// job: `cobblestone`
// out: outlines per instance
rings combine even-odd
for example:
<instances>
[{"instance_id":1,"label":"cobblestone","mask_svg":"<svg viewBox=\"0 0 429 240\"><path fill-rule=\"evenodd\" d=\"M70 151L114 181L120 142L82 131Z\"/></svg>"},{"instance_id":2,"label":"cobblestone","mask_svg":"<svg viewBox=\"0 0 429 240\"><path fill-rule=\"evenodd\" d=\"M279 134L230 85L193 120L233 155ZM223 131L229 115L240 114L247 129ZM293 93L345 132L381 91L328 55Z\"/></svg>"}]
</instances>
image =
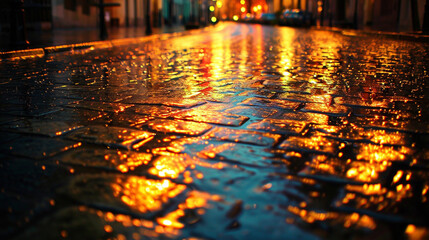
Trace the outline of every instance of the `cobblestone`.
<instances>
[{"instance_id":1,"label":"cobblestone","mask_svg":"<svg viewBox=\"0 0 429 240\"><path fill-rule=\"evenodd\" d=\"M177 34L157 35L147 38L120 41L67 52L46 53L32 58L1 60L0 65L0 187L0 238L5 239L356 239L425 239L429 237L428 208L429 173L428 82L428 43L387 39L380 35L357 34L350 36L335 32L230 23L223 23L214 27Z\"/></svg>"}]
</instances>

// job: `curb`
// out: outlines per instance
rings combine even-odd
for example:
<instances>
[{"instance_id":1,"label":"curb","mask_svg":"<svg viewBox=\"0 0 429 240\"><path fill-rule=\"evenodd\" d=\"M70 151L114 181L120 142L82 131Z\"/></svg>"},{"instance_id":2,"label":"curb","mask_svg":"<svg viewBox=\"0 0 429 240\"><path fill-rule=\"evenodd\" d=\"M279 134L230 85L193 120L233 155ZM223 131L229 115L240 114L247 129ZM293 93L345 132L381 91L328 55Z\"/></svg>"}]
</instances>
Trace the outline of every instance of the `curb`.
<instances>
[{"instance_id":1,"label":"curb","mask_svg":"<svg viewBox=\"0 0 429 240\"><path fill-rule=\"evenodd\" d=\"M424 34L420 33L408 33L388 32L380 31L362 30L348 29L344 29L333 27L314 27L311 29L317 30L321 30L334 32L339 33L346 36L358 36L361 34L369 36L373 36L375 35L394 39L401 40L415 41L422 42L428 42L429 44L429 35Z\"/></svg>"},{"instance_id":2,"label":"curb","mask_svg":"<svg viewBox=\"0 0 429 240\"><path fill-rule=\"evenodd\" d=\"M158 39L164 40L173 37L181 36L187 34L191 34L196 31L206 31L216 27L216 25L204 27L199 29L189 30L178 32L166 33L149 35L140 37L130 38L116 39L100 41L81 43L75 44L63 45L32 49L11 51L5 52L0 52L0 61L10 60L14 60L30 58L42 57L46 55L64 52L68 52L76 50L89 49L98 49L109 48L119 46L138 44L147 41Z\"/></svg>"},{"instance_id":3,"label":"curb","mask_svg":"<svg viewBox=\"0 0 429 240\"><path fill-rule=\"evenodd\" d=\"M83 43L66 45L55 46L40 48L33 49L12 51L6 52L0 52L0 61L7 60L25 59L28 58L42 57L46 55L64 52L68 52L76 50L89 49L96 49L109 48L114 46L118 46L130 44L134 44L155 38L153 37L158 35L150 35L152 36L147 36L136 38L117 39L113 40L100 41Z\"/></svg>"},{"instance_id":4,"label":"curb","mask_svg":"<svg viewBox=\"0 0 429 240\"><path fill-rule=\"evenodd\" d=\"M23 50L4 52L0 52L0 61L6 59L11 59L27 57L40 57L44 55L45 55L45 50L42 48L37 48L35 49Z\"/></svg>"}]
</instances>

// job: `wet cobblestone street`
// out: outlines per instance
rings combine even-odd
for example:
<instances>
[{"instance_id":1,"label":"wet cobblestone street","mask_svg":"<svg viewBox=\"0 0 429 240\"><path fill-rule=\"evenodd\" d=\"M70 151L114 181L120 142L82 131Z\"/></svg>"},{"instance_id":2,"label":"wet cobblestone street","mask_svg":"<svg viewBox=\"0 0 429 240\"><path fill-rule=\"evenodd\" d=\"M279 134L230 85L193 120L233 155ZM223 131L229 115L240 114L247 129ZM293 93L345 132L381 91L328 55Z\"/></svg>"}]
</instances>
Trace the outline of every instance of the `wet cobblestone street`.
<instances>
[{"instance_id":1,"label":"wet cobblestone street","mask_svg":"<svg viewBox=\"0 0 429 240\"><path fill-rule=\"evenodd\" d=\"M339 32L229 23L222 23L212 27L189 32L149 36L138 41L120 40L113 45L56 53L32 58L0 60L0 239L321 239L429 239L429 109L428 73L429 43L398 40L344 31Z\"/></svg>"}]
</instances>

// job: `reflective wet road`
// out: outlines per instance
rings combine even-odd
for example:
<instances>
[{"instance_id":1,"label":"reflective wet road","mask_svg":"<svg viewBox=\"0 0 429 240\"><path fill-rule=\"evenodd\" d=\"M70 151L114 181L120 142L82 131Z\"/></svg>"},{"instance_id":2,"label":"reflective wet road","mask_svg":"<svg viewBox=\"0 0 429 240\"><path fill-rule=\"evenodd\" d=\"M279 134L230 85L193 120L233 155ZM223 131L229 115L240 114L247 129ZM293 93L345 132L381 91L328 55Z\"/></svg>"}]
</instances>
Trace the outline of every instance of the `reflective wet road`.
<instances>
[{"instance_id":1,"label":"reflective wet road","mask_svg":"<svg viewBox=\"0 0 429 240\"><path fill-rule=\"evenodd\" d=\"M429 185L428 71L429 43L418 43L365 35L358 32L334 32L253 25L223 23L211 28L185 33L152 36L137 40L121 40L92 48L0 62L0 184L1 238L24 239L420 239L429 238L429 205L427 201Z\"/></svg>"}]
</instances>

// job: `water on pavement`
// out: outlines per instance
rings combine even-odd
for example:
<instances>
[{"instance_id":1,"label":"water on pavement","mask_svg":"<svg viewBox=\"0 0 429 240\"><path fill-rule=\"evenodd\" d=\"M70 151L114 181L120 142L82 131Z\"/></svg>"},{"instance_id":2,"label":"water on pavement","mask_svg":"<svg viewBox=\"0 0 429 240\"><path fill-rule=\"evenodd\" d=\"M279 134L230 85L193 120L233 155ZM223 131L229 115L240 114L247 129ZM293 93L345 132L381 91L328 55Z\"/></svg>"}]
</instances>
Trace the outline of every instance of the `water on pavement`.
<instances>
[{"instance_id":1,"label":"water on pavement","mask_svg":"<svg viewBox=\"0 0 429 240\"><path fill-rule=\"evenodd\" d=\"M0 62L0 167L1 237L17 239L334 239L417 239L429 237L428 228L429 151L428 144L428 44L388 39L382 37L283 27L224 23L213 27L181 34L159 35L135 44L73 51L20 60L16 59Z\"/></svg>"}]
</instances>

